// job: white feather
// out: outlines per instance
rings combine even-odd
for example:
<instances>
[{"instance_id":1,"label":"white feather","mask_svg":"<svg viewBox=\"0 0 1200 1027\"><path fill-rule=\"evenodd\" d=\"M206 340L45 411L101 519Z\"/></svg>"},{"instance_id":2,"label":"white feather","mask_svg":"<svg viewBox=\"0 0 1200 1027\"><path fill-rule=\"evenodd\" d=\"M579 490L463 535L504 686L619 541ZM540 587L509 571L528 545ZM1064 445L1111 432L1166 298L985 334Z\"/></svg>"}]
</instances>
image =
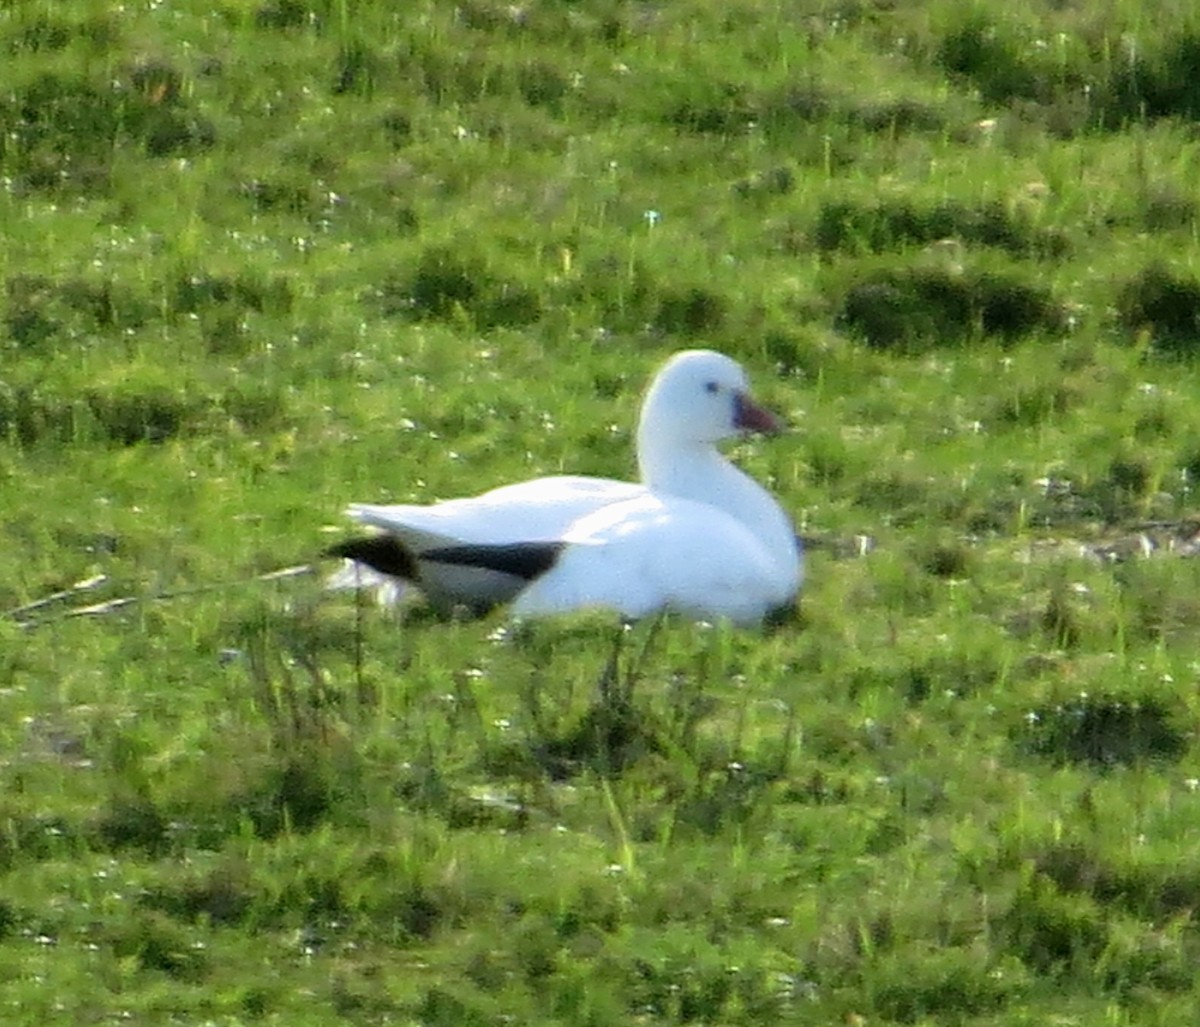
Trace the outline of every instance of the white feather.
<instances>
[{"instance_id":1,"label":"white feather","mask_svg":"<svg viewBox=\"0 0 1200 1027\"><path fill-rule=\"evenodd\" d=\"M743 369L732 359L709 350L676 353L658 372L643 401L637 436L640 483L576 476L552 476L500 487L480 495L422 506L354 504L347 510L350 519L393 536L417 561L420 589L437 605L482 608L511 599L516 616L542 616L598 606L634 619L665 608L703 619L727 619L740 624L753 624L794 597L803 578L801 553L789 518L766 489L731 464L715 445L750 428L769 430L776 426L773 416L753 405ZM564 543L552 567L531 582L493 569L441 562L425 554L457 546L499 546L522 542ZM351 587L365 580L351 563L330 580L337 587Z\"/></svg>"}]
</instances>

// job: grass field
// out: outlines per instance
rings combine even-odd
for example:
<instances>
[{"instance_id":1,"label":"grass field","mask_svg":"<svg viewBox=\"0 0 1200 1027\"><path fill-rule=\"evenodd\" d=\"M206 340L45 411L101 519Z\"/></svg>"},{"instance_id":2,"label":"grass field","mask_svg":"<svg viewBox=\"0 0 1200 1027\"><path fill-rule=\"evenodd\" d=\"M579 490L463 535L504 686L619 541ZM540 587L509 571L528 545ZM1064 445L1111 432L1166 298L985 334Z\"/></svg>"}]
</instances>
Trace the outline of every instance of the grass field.
<instances>
[{"instance_id":1,"label":"grass field","mask_svg":"<svg viewBox=\"0 0 1200 1027\"><path fill-rule=\"evenodd\" d=\"M287 1025L744 1024L1177 1026L1200 1018L1200 564L1193 560L1200 426L1194 353L1200 340L1200 22L1190 4L884 2L437 0L151 0L136 4L4 0L0 8L0 1013L3 1024ZM638 664L645 628L627 642L633 715L595 703L613 626L597 615L508 632L504 619L446 624L416 609L402 620L303 576L263 582L255 576L309 561L342 531L346 501L430 501L546 472L633 475L632 429L641 387L667 353L704 345L735 355L793 431L736 447L735 459L776 491L811 544L799 620L767 635L667 624Z\"/></svg>"}]
</instances>

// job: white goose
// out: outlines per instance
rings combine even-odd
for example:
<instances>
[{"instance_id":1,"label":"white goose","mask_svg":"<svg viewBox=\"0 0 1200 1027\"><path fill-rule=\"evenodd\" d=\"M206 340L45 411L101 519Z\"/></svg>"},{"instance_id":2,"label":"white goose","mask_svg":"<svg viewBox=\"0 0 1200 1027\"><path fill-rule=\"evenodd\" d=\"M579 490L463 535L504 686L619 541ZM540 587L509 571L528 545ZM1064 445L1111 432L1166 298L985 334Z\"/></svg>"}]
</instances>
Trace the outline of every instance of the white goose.
<instances>
[{"instance_id":1,"label":"white goose","mask_svg":"<svg viewBox=\"0 0 1200 1027\"><path fill-rule=\"evenodd\" d=\"M577 476L546 477L494 489L481 495L423 506L351 504L348 516L381 532L335 545L329 553L350 560L329 582L335 588L399 580L417 586L436 607L464 606L476 613L510 601L514 616L541 616L591 608L610 609L631 620L669 609L693 617L753 625L792 602L802 580L801 552L791 523L771 494L722 456L715 444L746 431L778 432L780 420L751 401L745 371L734 360L713 351L695 350L676 353L657 373L642 404L636 440L641 484Z\"/></svg>"}]
</instances>

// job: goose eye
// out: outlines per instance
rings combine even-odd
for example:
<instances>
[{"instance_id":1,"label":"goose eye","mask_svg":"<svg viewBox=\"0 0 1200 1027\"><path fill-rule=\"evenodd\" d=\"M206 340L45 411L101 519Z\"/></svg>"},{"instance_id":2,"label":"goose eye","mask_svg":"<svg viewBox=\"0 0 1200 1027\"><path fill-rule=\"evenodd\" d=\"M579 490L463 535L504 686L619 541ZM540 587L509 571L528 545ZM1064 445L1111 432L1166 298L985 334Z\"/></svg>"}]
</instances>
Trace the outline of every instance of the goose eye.
<instances>
[{"instance_id":1,"label":"goose eye","mask_svg":"<svg viewBox=\"0 0 1200 1027\"><path fill-rule=\"evenodd\" d=\"M716 381L710 380L705 383L705 390L711 394L715 394L719 392L719 385Z\"/></svg>"}]
</instances>

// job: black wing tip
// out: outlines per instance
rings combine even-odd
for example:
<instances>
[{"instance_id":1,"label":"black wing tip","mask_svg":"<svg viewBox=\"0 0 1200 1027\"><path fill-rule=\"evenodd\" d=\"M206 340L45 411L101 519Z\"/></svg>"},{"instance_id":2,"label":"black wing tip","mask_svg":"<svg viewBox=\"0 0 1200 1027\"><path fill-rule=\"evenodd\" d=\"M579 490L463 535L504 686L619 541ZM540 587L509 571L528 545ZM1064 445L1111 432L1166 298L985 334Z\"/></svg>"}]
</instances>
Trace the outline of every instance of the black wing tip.
<instances>
[{"instance_id":1,"label":"black wing tip","mask_svg":"<svg viewBox=\"0 0 1200 1027\"><path fill-rule=\"evenodd\" d=\"M421 555L422 560L445 564L474 567L511 575L527 582L538 578L553 567L566 544L561 541L523 542L503 544L463 545L445 547L424 551Z\"/></svg>"},{"instance_id":2,"label":"black wing tip","mask_svg":"<svg viewBox=\"0 0 1200 1027\"><path fill-rule=\"evenodd\" d=\"M364 536L347 539L326 549L323 555L332 558L348 559L362 564L379 573L413 582L417 582L419 574L415 557L409 549L395 537L384 534L373 536Z\"/></svg>"}]
</instances>

